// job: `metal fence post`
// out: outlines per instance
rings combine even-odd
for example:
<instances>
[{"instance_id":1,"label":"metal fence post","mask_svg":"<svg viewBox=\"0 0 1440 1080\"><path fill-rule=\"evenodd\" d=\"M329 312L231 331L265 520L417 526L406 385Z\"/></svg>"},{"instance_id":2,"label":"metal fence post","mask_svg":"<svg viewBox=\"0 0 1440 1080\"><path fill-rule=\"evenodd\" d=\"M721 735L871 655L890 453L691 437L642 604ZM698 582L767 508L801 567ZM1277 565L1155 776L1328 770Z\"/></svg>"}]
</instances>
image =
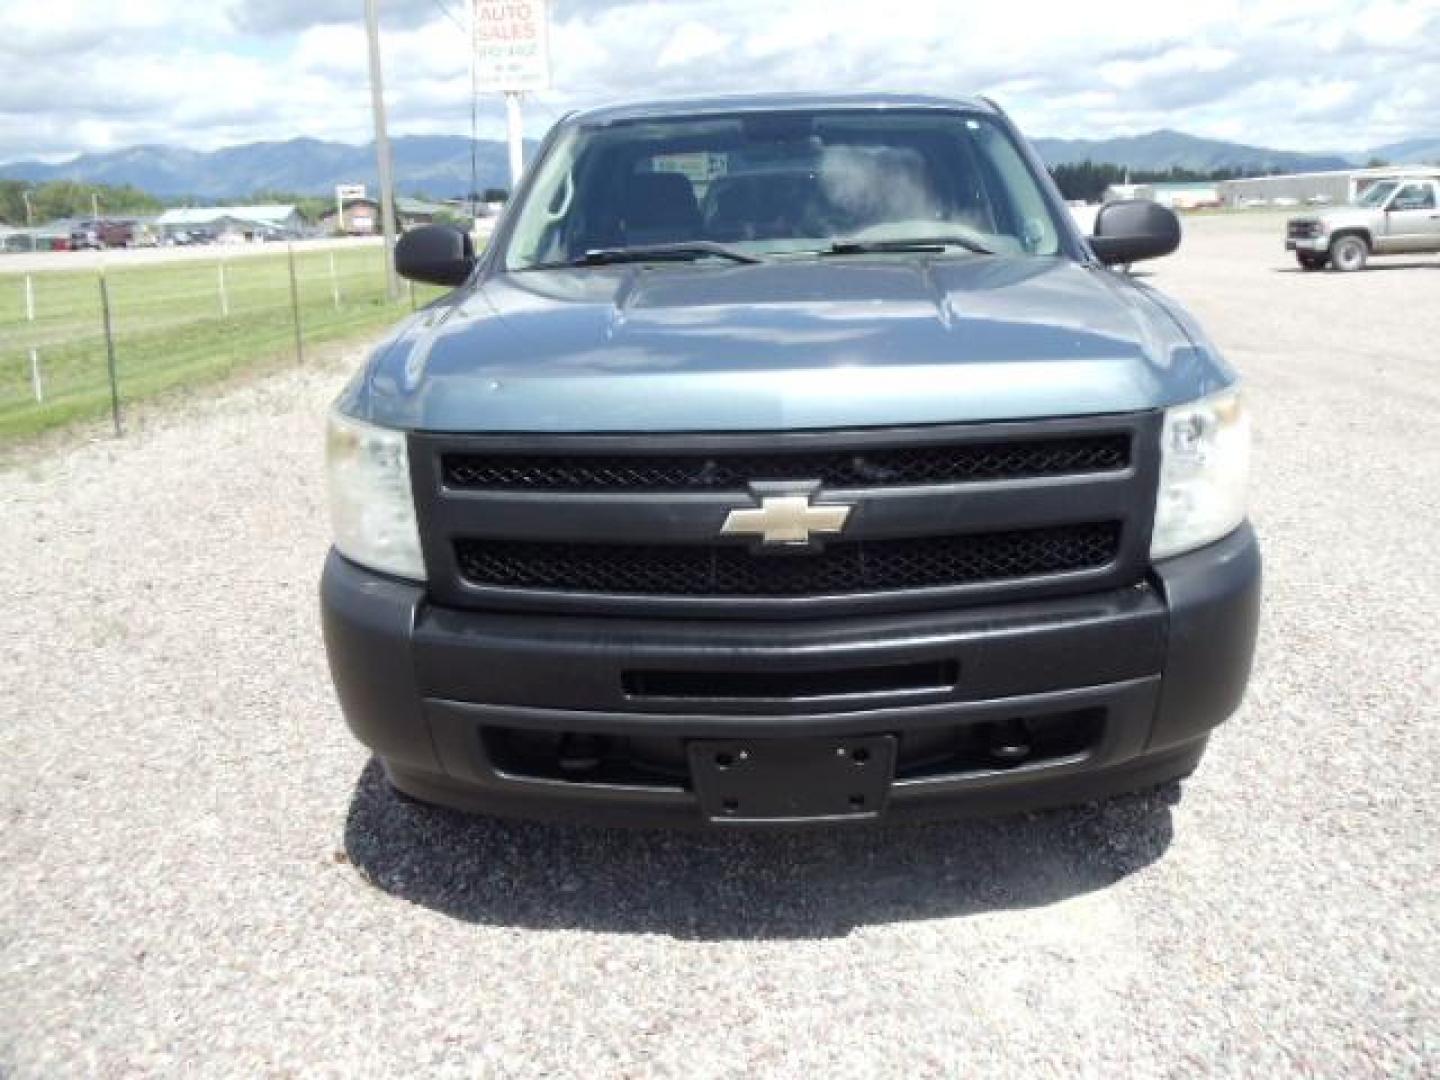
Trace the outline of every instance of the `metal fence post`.
<instances>
[{"instance_id":1,"label":"metal fence post","mask_svg":"<svg viewBox=\"0 0 1440 1080\"><path fill-rule=\"evenodd\" d=\"M287 240L287 247L290 290L294 323L295 341L297 363L303 363L302 327L301 329L300 313L293 241Z\"/></svg>"},{"instance_id":2,"label":"metal fence post","mask_svg":"<svg viewBox=\"0 0 1440 1080\"><path fill-rule=\"evenodd\" d=\"M118 387L118 377L107 279L102 255L97 263L99 271L99 285L102 309L102 321L106 344L108 373L110 389L112 422L115 436L120 437L122 433Z\"/></svg>"},{"instance_id":3,"label":"metal fence post","mask_svg":"<svg viewBox=\"0 0 1440 1080\"><path fill-rule=\"evenodd\" d=\"M36 348L30 347L29 352L31 371L32 392L37 403L43 403L44 399L43 381L41 375L38 352Z\"/></svg>"},{"instance_id":4,"label":"metal fence post","mask_svg":"<svg viewBox=\"0 0 1440 1080\"><path fill-rule=\"evenodd\" d=\"M328 254L329 271L332 289L332 297L335 309L340 311L341 303L341 299L337 274L334 251L332 250Z\"/></svg>"},{"instance_id":5,"label":"metal fence post","mask_svg":"<svg viewBox=\"0 0 1440 1080\"><path fill-rule=\"evenodd\" d=\"M30 370L33 394L37 403L43 403L44 397L38 352L37 348L32 345L29 349ZM27 322L31 323L35 322L35 310L33 281L31 275L26 274L24 281L26 316Z\"/></svg>"},{"instance_id":6,"label":"metal fence post","mask_svg":"<svg viewBox=\"0 0 1440 1080\"><path fill-rule=\"evenodd\" d=\"M230 313L228 299L225 257L222 251L217 260L218 293L222 318L228 318Z\"/></svg>"}]
</instances>

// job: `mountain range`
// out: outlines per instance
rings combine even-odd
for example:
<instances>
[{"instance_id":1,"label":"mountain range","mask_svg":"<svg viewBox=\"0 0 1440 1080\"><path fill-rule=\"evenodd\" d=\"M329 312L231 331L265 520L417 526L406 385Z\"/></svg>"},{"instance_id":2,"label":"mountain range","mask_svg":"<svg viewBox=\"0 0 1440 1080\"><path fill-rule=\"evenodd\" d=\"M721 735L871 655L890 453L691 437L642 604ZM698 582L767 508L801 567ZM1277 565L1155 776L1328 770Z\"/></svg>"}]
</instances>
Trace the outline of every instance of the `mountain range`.
<instances>
[{"instance_id":1,"label":"mountain range","mask_svg":"<svg viewBox=\"0 0 1440 1080\"><path fill-rule=\"evenodd\" d=\"M364 183L373 191L377 185L373 144L359 145L305 138L244 144L207 152L161 145L138 146L110 152L85 154L61 163L22 161L0 165L0 178L32 181L67 180L109 184L129 184L164 198L220 199L242 197L262 190L328 196L339 183ZM1167 170L1174 167L1200 171L1234 169L1245 171L1317 171L1350 167L1378 158L1392 164L1440 162L1440 136L1410 140L1356 153L1311 153L1277 150L1196 137L1178 131L1162 130L1138 136L1099 140L1044 138L1033 140L1037 150L1050 166L1087 160L1141 170ZM471 141L459 136L404 136L391 140L398 192L443 197L463 194L471 187ZM475 145L476 187L508 187L506 144L495 140L479 140Z\"/></svg>"},{"instance_id":2,"label":"mountain range","mask_svg":"<svg viewBox=\"0 0 1440 1080\"><path fill-rule=\"evenodd\" d=\"M1037 152L1051 166L1086 161L1118 165L1134 170L1166 170L1177 168L1203 172L1222 169L1240 169L1257 172L1280 171L1288 172L1319 171L1345 168L1353 162L1345 155L1277 150L1197 137L1173 130L1160 130L1141 135L1100 140L1040 138L1033 141Z\"/></svg>"},{"instance_id":3,"label":"mountain range","mask_svg":"<svg viewBox=\"0 0 1440 1080\"><path fill-rule=\"evenodd\" d=\"M0 178L33 181L70 180L113 185L129 184L162 198L218 199L244 197L261 191L330 196L337 184L364 183L372 192L378 188L373 144L358 145L310 138L297 138L284 141L247 143L208 152L163 145L144 145L108 152L83 154L61 163L26 161L0 165ZM390 140L398 193L438 197L465 194L471 185L471 142L468 138L449 136L402 136ZM479 140L475 143L476 188L509 187L507 147L503 141Z\"/></svg>"}]
</instances>

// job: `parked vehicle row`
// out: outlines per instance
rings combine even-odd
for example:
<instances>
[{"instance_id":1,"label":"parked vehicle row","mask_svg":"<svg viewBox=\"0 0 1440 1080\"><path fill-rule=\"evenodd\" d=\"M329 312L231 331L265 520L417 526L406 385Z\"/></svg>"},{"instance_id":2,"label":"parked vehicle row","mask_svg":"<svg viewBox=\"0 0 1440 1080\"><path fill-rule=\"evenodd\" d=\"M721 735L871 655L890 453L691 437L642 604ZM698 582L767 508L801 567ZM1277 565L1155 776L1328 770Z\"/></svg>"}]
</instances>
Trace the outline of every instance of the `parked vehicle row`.
<instances>
[{"instance_id":1,"label":"parked vehicle row","mask_svg":"<svg viewBox=\"0 0 1440 1080\"><path fill-rule=\"evenodd\" d=\"M166 246L197 246L215 243L217 238L211 230L199 228L184 230L177 230L168 234L162 243Z\"/></svg>"},{"instance_id":2,"label":"parked vehicle row","mask_svg":"<svg viewBox=\"0 0 1440 1080\"><path fill-rule=\"evenodd\" d=\"M132 220L82 221L72 229L63 248L70 250L96 250L122 248L170 246L196 246L223 243L250 242L230 235L219 235L211 228L195 227L158 233L152 229L140 226ZM284 232L268 232L257 235L256 239L267 241L300 238Z\"/></svg>"},{"instance_id":3,"label":"parked vehicle row","mask_svg":"<svg viewBox=\"0 0 1440 1080\"><path fill-rule=\"evenodd\" d=\"M160 239L152 230L138 225L134 220L116 219L81 220L71 231L64 249L75 250L98 250L114 248L154 247L159 245Z\"/></svg>"}]
</instances>

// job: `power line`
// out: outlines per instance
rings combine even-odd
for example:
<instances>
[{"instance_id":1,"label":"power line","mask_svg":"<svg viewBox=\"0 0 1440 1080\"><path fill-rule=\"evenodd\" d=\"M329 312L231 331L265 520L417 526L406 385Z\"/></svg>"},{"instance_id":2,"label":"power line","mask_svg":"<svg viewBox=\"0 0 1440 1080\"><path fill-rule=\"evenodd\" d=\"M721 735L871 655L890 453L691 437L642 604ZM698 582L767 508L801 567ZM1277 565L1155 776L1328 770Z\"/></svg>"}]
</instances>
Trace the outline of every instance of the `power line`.
<instances>
[{"instance_id":1,"label":"power line","mask_svg":"<svg viewBox=\"0 0 1440 1080\"><path fill-rule=\"evenodd\" d=\"M476 212L476 193L478 182L478 165L477 154L478 132L478 75L473 36L473 27L465 25L446 5L442 0L430 0L436 9L449 21L468 37L470 44L469 54L470 58L470 204L472 223ZM472 0L472 16L474 9Z\"/></svg>"},{"instance_id":2,"label":"power line","mask_svg":"<svg viewBox=\"0 0 1440 1080\"><path fill-rule=\"evenodd\" d=\"M464 33L470 35L470 28L465 25L443 2L443 0L431 0L435 7L451 22Z\"/></svg>"}]
</instances>

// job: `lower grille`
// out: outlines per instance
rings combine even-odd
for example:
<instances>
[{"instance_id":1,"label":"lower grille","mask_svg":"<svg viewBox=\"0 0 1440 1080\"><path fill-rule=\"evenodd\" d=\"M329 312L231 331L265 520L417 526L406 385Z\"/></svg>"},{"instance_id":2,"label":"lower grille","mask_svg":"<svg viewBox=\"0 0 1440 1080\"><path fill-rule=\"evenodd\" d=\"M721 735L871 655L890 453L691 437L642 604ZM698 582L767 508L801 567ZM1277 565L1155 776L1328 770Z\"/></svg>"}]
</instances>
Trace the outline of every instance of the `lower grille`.
<instances>
[{"instance_id":1,"label":"lower grille","mask_svg":"<svg viewBox=\"0 0 1440 1080\"><path fill-rule=\"evenodd\" d=\"M1116 558L1121 534L1119 522L1102 522L981 534L832 543L818 553L756 554L744 547L665 544L641 545L508 541L467 538L454 542L460 575L472 585L494 588L652 596L742 597L844 595L912 590L1016 579L1104 567Z\"/></svg>"},{"instance_id":2,"label":"lower grille","mask_svg":"<svg viewBox=\"0 0 1440 1080\"><path fill-rule=\"evenodd\" d=\"M896 779L948 778L1042 763L1083 754L1095 747L1105 730L1107 711L1094 707L1061 712L1040 713L998 722L974 723L910 729L899 734L896 761ZM580 783L650 787L663 786L678 790L693 790L685 739L674 736L641 736L586 732L556 732L486 726L479 731L489 760L510 775ZM1026 748L1021 756L1001 749L1018 743Z\"/></svg>"}]
</instances>

